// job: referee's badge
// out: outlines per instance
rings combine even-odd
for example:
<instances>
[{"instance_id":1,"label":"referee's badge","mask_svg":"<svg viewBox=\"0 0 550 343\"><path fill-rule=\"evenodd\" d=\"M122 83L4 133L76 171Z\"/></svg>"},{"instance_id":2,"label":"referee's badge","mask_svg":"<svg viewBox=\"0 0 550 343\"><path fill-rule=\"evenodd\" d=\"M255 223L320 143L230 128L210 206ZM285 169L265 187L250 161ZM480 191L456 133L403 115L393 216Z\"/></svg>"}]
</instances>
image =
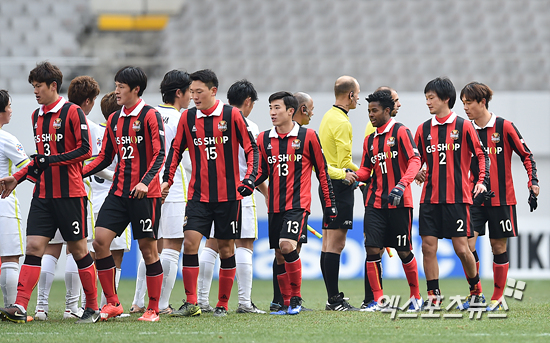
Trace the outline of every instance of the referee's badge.
<instances>
[{"instance_id":1,"label":"referee's badge","mask_svg":"<svg viewBox=\"0 0 550 343\"><path fill-rule=\"evenodd\" d=\"M137 120L133 123L132 128L133 130L137 132L141 130L141 122L138 120Z\"/></svg>"},{"instance_id":2,"label":"referee's badge","mask_svg":"<svg viewBox=\"0 0 550 343\"><path fill-rule=\"evenodd\" d=\"M457 130L452 130L450 134L450 138L454 140L458 140L459 138L459 131Z\"/></svg>"},{"instance_id":3,"label":"referee's badge","mask_svg":"<svg viewBox=\"0 0 550 343\"><path fill-rule=\"evenodd\" d=\"M389 147L393 147L395 144L395 137L389 137L387 141L388 142L386 142Z\"/></svg>"},{"instance_id":4,"label":"referee's badge","mask_svg":"<svg viewBox=\"0 0 550 343\"><path fill-rule=\"evenodd\" d=\"M291 145L293 149L299 149L301 144L301 141L298 139L294 139L296 140L293 140Z\"/></svg>"},{"instance_id":5,"label":"referee's badge","mask_svg":"<svg viewBox=\"0 0 550 343\"><path fill-rule=\"evenodd\" d=\"M492 142L497 143L501 142L500 141L500 134L497 132L496 132L492 134L491 138Z\"/></svg>"},{"instance_id":6,"label":"referee's badge","mask_svg":"<svg viewBox=\"0 0 550 343\"><path fill-rule=\"evenodd\" d=\"M62 119L60 118L56 118L53 123L53 125L52 123L54 129L56 129L56 130L61 128Z\"/></svg>"},{"instance_id":7,"label":"referee's badge","mask_svg":"<svg viewBox=\"0 0 550 343\"><path fill-rule=\"evenodd\" d=\"M227 130L227 122L223 120L218 123L218 131L219 129L222 133L223 132Z\"/></svg>"}]
</instances>

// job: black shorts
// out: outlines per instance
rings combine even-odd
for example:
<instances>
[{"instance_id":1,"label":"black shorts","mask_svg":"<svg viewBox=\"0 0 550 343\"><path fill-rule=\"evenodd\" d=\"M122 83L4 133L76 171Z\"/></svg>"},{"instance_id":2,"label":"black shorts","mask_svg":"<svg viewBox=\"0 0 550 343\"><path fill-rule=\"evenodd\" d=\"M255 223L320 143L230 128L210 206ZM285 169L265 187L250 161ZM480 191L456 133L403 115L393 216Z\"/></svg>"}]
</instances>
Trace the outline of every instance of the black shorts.
<instances>
[{"instance_id":1,"label":"black shorts","mask_svg":"<svg viewBox=\"0 0 550 343\"><path fill-rule=\"evenodd\" d=\"M341 180L331 180L335 198L335 202L338 213L337 217L326 227L323 229L352 229L353 221L354 195L354 189L353 185L347 185ZM319 193L323 207L325 207L323 194L319 186ZM322 222L326 222L325 217Z\"/></svg>"},{"instance_id":2,"label":"black shorts","mask_svg":"<svg viewBox=\"0 0 550 343\"><path fill-rule=\"evenodd\" d=\"M283 212L277 213L269 213L268 218L268 226L270 249L279 249L279 239L284 238L294 240L298 242L303 232L307 230L307 222L309 214L308 212L302 209L294 209Z\"/></svg>"},{"instance_id":3,"label":"black shorts","mask_svg":"<svg viewBox=\"0 0 550 343\"><path fill-rule=\"evenodd\" d=\"M408 251L412 250L411 234L412 218L412 208L378 209L369 206L365 208L364 224L365 244L366 247L379 247L377 248L391 247L399 251Z\"/></svg>"},{"instance_id":4,"label":"black shorts","mask_svg":"<svg viewBox=\"0 0 550 343\"><path fill-rule=\"evenodd\" d=\"M469 204L458 203L456 204L420 204L419 217L419 232L420 236L432 236L440 238L465 237L469 237L473 236L473 230L471 229Z\"/></svg>"},{"instance_id":5,"label":"black shorts","mask_svg":"<svg viewBox=\"0 0 550 343\"><path fill-rule=\"evenodd\" d=\"M82 239L87 239L88 235L87 220L87 197L85 197L45 199L32 197L27 223L27 236L40 236L53 238L58 228L62 236L65 241L78 241Z\"/></svg>"},{"instance_id":6,"label":"black shorts","mask_svg":"<svg viewBox=\"0 0 550 343\"><path fill-rule=\"evenodd\" d=\"M308 234L307 225L306 227L302 232L299 238L298 243L302 244L306 244L308 240Z\"/></svg>"},{"instance_id":7,"label":"black shorts","mask_svg":"<svg viewBox=\"0 0 550 343\"><path fill-rule=\"evenodd\" d=\"M516 209L516 205L505 205L503 206L470 206L471 214L471 220L473 229L481 236L485 235L486 227L485 223L488 223L489 229L489 238L494 239L513 237L518 236Z\"/></svg>"},{"instance_id":8,"label":"black shorts","mask_svg":"<svg viewBox=\"0 0 550 343\"><path fill-rule=\"evenodd\" d=\"M95 227L103 227L115 232L117 237L121 235L130 222L132 228L133 238L136 240L144 238L151 238L158 239L158 231L161 214L161 198L144 198L140 199L132 198L124 198L110 194L106 198L99 212Z\"/></svg>"},{"instance_id":9,"label":"black shorts","mask_svg":"<svg viewBox=\"0 0 550 343\"><path fill-rule=\"evenodd\" d=\"M214 223L214 238L219 239L236 239L240 238L241 227L241 204L240 200L221 202L203 202L191 200L187 202L184 223L184 232L188 230L196 231L209 238L213 221Z\"/></svg>"}]
</instances>

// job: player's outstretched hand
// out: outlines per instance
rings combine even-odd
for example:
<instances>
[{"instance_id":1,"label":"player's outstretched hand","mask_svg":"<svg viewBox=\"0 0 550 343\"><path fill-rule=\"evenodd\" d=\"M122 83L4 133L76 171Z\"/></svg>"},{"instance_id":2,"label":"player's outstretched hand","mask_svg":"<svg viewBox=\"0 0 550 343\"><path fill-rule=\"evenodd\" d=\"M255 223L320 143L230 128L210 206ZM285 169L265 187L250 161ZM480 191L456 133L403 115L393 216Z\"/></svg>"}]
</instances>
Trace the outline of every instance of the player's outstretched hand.
<instances>
[{"instance_id":1,"label":"player's outstretched hand","mask_svg":"<svg viewBox=\"0 0 550 343\"><path fill-rule=\"evenodd\" d=\"M334 206L330 207L326 207L324 210L324 227L328 227L329 224L337 217L338 213L337 208Z\"/></svg>"},{"instance_id":2,"label":"player's outstretched hand","mask_svg":"<svg viewBox=\"0 0 550 343\"><path fill-rule=\"evenodd\" d=\"M43 171L44 170L46 170L49 166L49 157L45 155L41 154L34 154L30 156L33 160L34 162L34 166L38 168Z\"/></svg>"},{"instance_id":3,"label":"player's outstretched hand","mask_svg":"<svg viewBox=\"0 0 550 343\"><path fill-rule=\"evenodd\" d=\"M34 163L29 164L28 166L26 178L28 180L31 182L36 183L40 177L41 173L42 175L43 170L37 167Z\"/></svg>"},{"instance_id":4,"label":"player's outstretched hand","mask_svg":"<svg viewBox=\"0 0 550 343\"><path fill-rule=\"evenodd\" d=\"M350 185L355 183L358 177L356 173L352 170L351 169L347 169L345 170L346 174L345 178L343 179L343 183L347 185Z\"/></svg>"},{"instance_id":5,"label":"player's outstretched hand","mask_svg":"<svg viewBox=\"0 0 550 343\"><path fill-rule=\"evenodd\" d=\"M398 206L400 204L404 191L406 187L401 183L399 182L392 190L389 195L388 198L388 202L394 206Z\"/></svg>"},{"instance_id":6,"label":"player's outstretched hand","mask_svg":"<svg viewBox=\"0 0 550 343\"><path fill-rule=\"evenodd\" d=\"M15 188L17 185L17 181L14 176L10 176L0 179L1 191L0 195L2 199L8 197Z\"/></svg>"},{"instance_id":7,"label":"player's outstretched hand","mask_svg":"<svg viewBox=\"0 0 550 343\"><path fill-rule=\"evenodd\" d=\"M238 187L237 189L240 194L244 197L249 196L253 193L255 187L254 185L254 181L250 180L252 179L244 178L241 183Z\"/></svg>"},{"instance_id":8,"label":"player's outstretched hand","mask_svg":"<svg viewBox=\"0 0 550 343\"><path fill-rule=\"evenodd\" d=\"M530 208L530 212L532 212L537 209L538 206L537 197L532 189L531 191L530 189L530 194L528 200L528 201Z\"/></svg>"},{"instance_id":9,"label":"player's outstretched hand","mask_svg":"<svg viewBox=\"0 0 550 343\"><path fill-rule=\"evenodd\" d=\"M141 199L147 196L148 190L148 186L140 182L134 187L130 193L130 197L133 198L137 199Z\"/></svg>"}]
</instances>

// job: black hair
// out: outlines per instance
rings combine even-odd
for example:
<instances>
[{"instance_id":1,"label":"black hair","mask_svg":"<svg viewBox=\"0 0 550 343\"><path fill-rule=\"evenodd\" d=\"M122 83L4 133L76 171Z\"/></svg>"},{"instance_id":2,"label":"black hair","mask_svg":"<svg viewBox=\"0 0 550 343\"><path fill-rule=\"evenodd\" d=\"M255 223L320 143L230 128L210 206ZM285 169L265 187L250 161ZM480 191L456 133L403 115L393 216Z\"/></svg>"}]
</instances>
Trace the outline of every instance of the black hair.
<instances>
[{"instance_id":1,"label":"black hair","mask_svg":"<svg viewBox=\"0 0 550 343\"><path fill-rule=\"evenodd\" d=\"M114 80L116 82L127 84L132 91L135 87L139 86L140 88L138 92L138 96L142 96L143 93L147 86L147 77L145 73L141 68L137 67L130 66L126 66L119 70L116 74Z\"/></svg>"},{"instance_id":2,"label":"black hair","mask_svg":"<svg viewBox=\"0 0 550 343\"><path fill-rule=\"evenodd\" d=\"M276 100L281 99L283 100L286 109L293 108L295 113L297 111L298 107L298 102L296 98L292 95L292 93L284 91L281 91L271 94L268 100L270 104L271 103Z\"/></svg>"},{"instance_id":3,"label":"black hair","mask_svg":"<svg viewBox=\"0 0 550 343\"><path fill-rule=\"evenodd\" d=\"M216 75L212 70L208 69L203 69L190 74L190 77L191 81L199 81L203 82L210 90L213 86L214 87L218 88L218 79Z\"/></svg>"},{"instance_id":4,"label":"black hair","mask_svg":"<svg viewBox=\"0 0 550 343\"><path fill-rule=\"evenodd\" d=\"M236 82L231 85L227 93L227 96L229 104L236 107L241 107L246 99L250 96L252 103L258 100L258 96L253 84L249 81L245 79Z\"/></svg>"},{"instance_id":5,"label":"black hair","mask_svg":"<svg viewBox=\"0 0 550 343\"><path fill-rule=\"evenodd\" d=\"M190 76L187 72L178 70L171 70L165 74L163 79L160 85L160 89L162 97L163 102L168 104L172 104L175 102L175 98L177 90L181 90L181 92L185 93L189 87L191 82Z\"/></svg>"},{"instance_id":6,"label":"black hair","mask_svg":"<svg viewBox=\"0 0 550 343\"><path fill-rule=\"evenodd\" d=\"M29 73L28 82L32 84L34 82L45 82L48 87L55 81L57 86L57 91L59 94L62 85L63 75L59 68L49 62L45 61L44 62L38 63L36 67Z\"/></svg>"},{"instance_id":7,"label":"black hair","mask_svg":"<svg viewBox=\"0 0 550 343\"><path fill-rule=\"evenodd\" d=\"M486 101L485 105L488 110L489 101L492 99L493 92L490 87L482 83L478 82L470 82L462 89L460 95L460 99L464 98L471 101L476 100L479 104L484 98Z\"/></svg>"},{"instance_id":8,"label":"black hair","mask_svg":"<svg viewBox=\"0 0 550 343\"><path fill-rule=\"evenodd\" d=\"M0 90L0 112L5 112L10 100L10 96L7 90L2 90L4 89Z\"/></svg>"},{"instance_id":9,"label":"black hair","mask_svg":"<svg viewBox=\"0 0 550 343\"><path fill-rule=\"evenodd\" d=\"M432 80L425 86L424 93L425 94L431 91L435 92L437 94L438 98L444 101L448 99L449 100L448 105L449 109L453 109L456 99L456 91L454 86L450 79L446 77L439 77Z\"/></svg>"},{"instance_id":10,"label":"black hair","mask_svg":"<svg viewBox=\"0 0 550 343\"><path fill-rule=\"evenodd\" d=\"M394 108L395 103L391 95L391 91L385 89L383 90L375 91L374 93L369 95L366 99L369 103L374 102L378 102L382 108L383 111L386 107L390 109L390 115Z\"/></svg>"}]
</instances>

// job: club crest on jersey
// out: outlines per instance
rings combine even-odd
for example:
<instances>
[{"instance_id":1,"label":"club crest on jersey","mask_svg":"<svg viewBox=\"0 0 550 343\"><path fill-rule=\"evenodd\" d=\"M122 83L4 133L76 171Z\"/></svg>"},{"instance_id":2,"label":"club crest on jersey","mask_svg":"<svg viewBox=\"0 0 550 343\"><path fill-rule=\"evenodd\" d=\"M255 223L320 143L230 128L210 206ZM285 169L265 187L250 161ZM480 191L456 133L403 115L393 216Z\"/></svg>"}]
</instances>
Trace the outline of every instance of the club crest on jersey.
<instances>
[{"instance_id":1,"label":"club crest on jersey","mask_svg":"<svg viewBox=\"0 0 550 343\"><path fill-rule=\"evenodd\" d=\"M291 145L293 149L299 149L301 144L301 141L299 139L295 139L295 140L291 142L293 143Z\"/></svg>"},{"instance_id":2,"label":"club crest on jersey","mask_svg":"<svg viewBox=\"0 0 550 343\"><path fill-rule=\"evenodd\" d=\"M450 134L450 138L454 140L458 140L459 138L459 131L457 130L452 130Z\"/></svg>"},{"instance_id":3,"label":"club crest on jersey","mask_svg":"<svg viewBox=\"0 0 550 343\"><path fill-rule=\"evenodd\" d=\"M218 123L218 130L222 132L226 131L227 129L227 122L223 120Z\"/></svg>"},{"instance_id":4,"label":"club crest on jersey","mask_svg":"<svg viewBox=\"0 0 550 343\"><path fill-rule=\"evenodd\" d=\"M497 143L501 142L500 141L500 134L497 132L496 132L492 134L491 138L492 142Z\"/></svg>"},{"instance_id":5,"label":"club crest on jersey","mask_svg":"<svg viewBox=\"0 0 550 343\"><path fill-rule=\"evenodd\" d=\"M268 143L267 149L270 150L272 149L272 147L271 143Z\"/></svg>"},{"instance_id":6,"label":"club crest on jersey","mask_svg":"<svg viewBox=\"0 0 550 343\"><path fill-rule=\"evenodd\" d=\"M197 130L195 125L194 124L191 131L193 132L196 132Z\"/></svg>"},{"instance_id":7,"label":"club crest on jersey","mask_svg":"<svg viewBox=\"0 0 550 343\"><path fill-rule=\"evenodd\" d=\"M395 144L395 137L389 137L387 141L388 142L386 142L389 147L393 147Z\"/></svg>"},{"instance_id":8,"label":"club crest on jersey","mask_svg":"<svg viewBox=\"0 0 550 343\"><path fill-rule=\"evenodd\" d=\"M137 132L141 130L141 122L138 120L137 120L133 123L132 128L133 130Z\"/></svg>"},{"instance_id":9,"label":"club crest on jersey","mask_svg":"<svg viewBox=\"0 0 550 343\"><path fill-rule=\"evenodd\" d=\"M431 134L428 134L427 139L428 140L432 140L432 138Z\"/></svg>"},{"instance_id":10,"label":"club crest on jersey","mask_svg":"<svg viewBox=\"0 0 550 343\"><path fill-rule=\"evenodd\" d=\"M62 119L60 118L56 118L53 123L52 125L55 130L56 128L56 130L61 128Z\"/></svg>"}]
</instances>

